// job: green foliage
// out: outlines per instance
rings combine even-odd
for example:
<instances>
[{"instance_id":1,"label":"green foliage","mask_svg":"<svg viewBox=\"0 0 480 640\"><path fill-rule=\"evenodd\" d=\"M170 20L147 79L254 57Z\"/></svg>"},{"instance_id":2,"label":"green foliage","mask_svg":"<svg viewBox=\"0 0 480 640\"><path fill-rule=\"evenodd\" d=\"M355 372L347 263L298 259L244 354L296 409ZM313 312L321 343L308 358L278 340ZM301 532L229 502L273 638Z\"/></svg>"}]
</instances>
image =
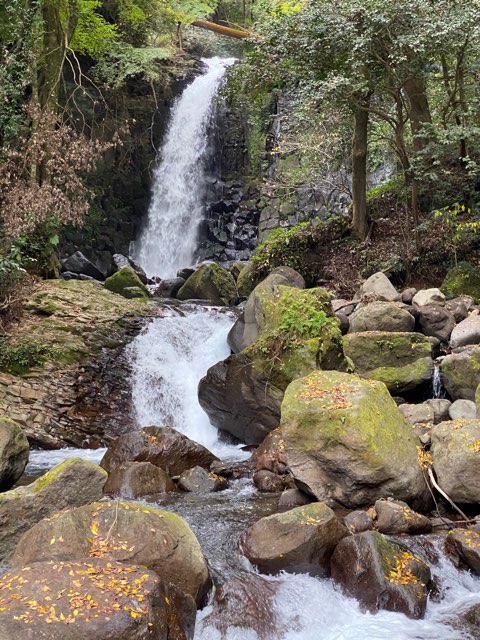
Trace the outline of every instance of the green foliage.
<instances>
[{"instance_id":1,"label":"green foliage","mask_svg":"<svg viewBox=\"0 0 480 640\"><path fill-rule=\"evenodd\" d=\"M72 39L70 43L71 48L81 54L88 55L93 59L97 59L108 52L113 45L118 42L118 27L114 24L107 23L98 10L102 5L102 0L79 0L78 4L79 12L78 22Z\"/></svg>"},{"instance_id":2,"label":"green foliage","mask_svg":"<svg viewBox=\"0 0 480 640\"><path fill-rule=\"evenodd\" d=\"M318 309L318 305L309 304L302 300L293 300L287 307L281 310L281 315L279 325L280 331L302 339L314 338L319 336L327 322L333 320L328 317L324 310Z\"/></svg>"},{"instance_id":3,"label":"green foliage","mask_svg":"<svg viewBox=\"0 0 480 640\"><path fill-rule=\"evenodd\" d=\"M396 174L387 181L371 189L367 193L367 201L370 203L375 200L383 197L388 194L401 195L403 190L405 186L405 182L404 175L400 174Z\"/></svg>"},{"instance_id":4,"label":"green foliage","mask_svg":"<svg viewBox=\"0 0 480 640\"><path fill-rule=\"evenodd\" d=\"M49 357L55 357L56 353L52 348L45 345L33 343L28 343L17 345L7 344L5 336L0 336L0 371L16 375L23 375L32 367L42 365Z\"/></svg>"},{"instance_id":5,"label":"green foliage","mask_svg":"<svg viewBox=\"0 0 480 640\"><path fill-rule=\"evenodd\" d=\"M56 252L59 242L59 234L61 225L55 219L50 218L47 222L40 226L32 233L23 235L15 239L10 250L10 256L15 262L20 267L31 273L39 275L45 275L51 270L52 262L52 255Z\"/></svg>"},{"instance_id":6,"label":"green foliage","mask_svg":"<svg viewBox=\"0 0 480 640\"><path fill-rule=\"evenodd\" d=\"M442 223L446 230L447 234L446 241L451 245L454 255L455 265L457 265L457 255L459 249L462 245L480 237L480 211L474 211L463 204L456 203L451 206L436 210L433 213L434 219Z\"/></svg>"},{"instance_id":7,"label":"green foliage","mask_svg":"<svg viewBox=\"0 0 480 640\"><path fill-rule=\"evenodd\" d=\"M100 59L95 67L94 73L96 78L113 87L120 88L127 78L141 74L147 81L158 81L161 76L162 68L160 63L166 59L171 58L174 52L173 48L169 46L161 47L152 47L136 48L127 44L121 44L112 48Z\"/></svg>"}]
</instances>

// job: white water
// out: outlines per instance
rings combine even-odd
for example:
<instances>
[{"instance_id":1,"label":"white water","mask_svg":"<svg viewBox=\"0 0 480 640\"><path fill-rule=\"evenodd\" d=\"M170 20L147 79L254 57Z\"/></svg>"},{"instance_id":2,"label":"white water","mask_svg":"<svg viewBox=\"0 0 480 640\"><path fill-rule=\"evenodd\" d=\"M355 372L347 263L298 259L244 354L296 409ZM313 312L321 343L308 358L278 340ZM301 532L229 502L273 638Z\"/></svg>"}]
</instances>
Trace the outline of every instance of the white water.
<instances>
[{"instance_id":1,"label":"white water","mask_svg":"<svg viewBox=\"0 0 480 640\"><path fill-rule=\"evenodd\" d=\"M227 67L235 60L215 58L203 60L207 67L206 73L196 78L184 91L173 108L170 123L160 155L160 161L155 171L153 185L153 192L147 223L133 249L133 256L142 266L149 276L174 277L179 269L192 264L197 246L198 227L202 216L205 179L205 161L208 150L208 129L213 111L214 99Z\"/></svg>"},{"instance_id":2,"label":"white water","mask_svg":"<svg viewBox=\"0 0 480 640\"><path fill-rule=\"evenodd\" d=\"M56 465L68 459L76 457L85 459L98 464L106 451L106 448L92 449L65 448L57 450L31 450L28 464L25 470L25 475L36 475L44 472Z\"/></svg>"},{"instance_id":3,"label":"white water","mask_svg":"<svg viewBox=\"0 0 480 640\"><path fill-rule=\"evenodd\" d=\"M217 429L213 426L199 404L197 394L198 383L206 373L209 367L231 354L227 342L227 336L233 322L232 314L207 307L198 307L184 316L174 309L164 311L165 316L152 321L144 332L135 338L129 347L132 364L132 399L138 427L169 425L208 448L220 457L247 458L247 454L232 446L219 442Z\"/></svg>"}]
</instances>

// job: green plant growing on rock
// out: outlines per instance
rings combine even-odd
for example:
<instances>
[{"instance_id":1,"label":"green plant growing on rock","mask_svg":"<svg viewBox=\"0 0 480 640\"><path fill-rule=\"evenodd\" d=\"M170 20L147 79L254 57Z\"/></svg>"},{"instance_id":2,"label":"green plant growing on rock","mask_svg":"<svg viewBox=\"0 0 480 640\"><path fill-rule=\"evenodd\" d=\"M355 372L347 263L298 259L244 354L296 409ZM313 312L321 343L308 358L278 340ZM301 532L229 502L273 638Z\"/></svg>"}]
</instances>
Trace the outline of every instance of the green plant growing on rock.
<instances>
[{"instance_id":1,"label":"green plant growing on rock","mask_svg":"<svg viewBox=\"0 0 480 640\"><path fill-rule=\"evenodd\" d=\"M474 211L470 208L465 206L465 204L455 203L455 204L433 211L433 215L434 219L444 224L447 234L447 240L452 248L454 256L454 265L458 266L457 254L462 243L468 242L478 237L480 233L480 212Z\"/></svg>"},{"instance_id":2,"label":"green plant growing on rock","mask_svg":"<svg viewBox=\"0 0 480 640\"><path fill-rule=\"evenodd\" d=\"M21 375L25 373L32 367L41 365L49 358L56 357L57 351L46 345L33 343L27 343L16 345L9 345L6 341L6 337L0 337L0 371L16 375Z\"/></svg>"}]
</instances>

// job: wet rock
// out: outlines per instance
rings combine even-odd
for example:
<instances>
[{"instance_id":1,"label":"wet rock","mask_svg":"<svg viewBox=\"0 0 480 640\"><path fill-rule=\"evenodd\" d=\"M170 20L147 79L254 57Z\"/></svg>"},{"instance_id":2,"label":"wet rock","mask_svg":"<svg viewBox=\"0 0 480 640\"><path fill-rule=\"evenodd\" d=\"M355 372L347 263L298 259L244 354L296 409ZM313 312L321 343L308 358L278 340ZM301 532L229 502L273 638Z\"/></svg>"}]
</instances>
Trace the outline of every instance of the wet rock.
<instances>
[{"instance_id":1,"label":"wet rock","mask_svg":"<svg viewBox=\"0 0 480 640\"><path fill-rule=\"evenodd\" d=\"M429 338L417 333L381 332L353 333L343 337L344 353L353 363L355 367L355 372L363 377L384 382L392 394L397 395L414 390L423 385L430 384L433 370L432 343L433 338Z\"/></svg>"},{"instance_id":2,"label":"wet rock","mask_svg":"<svg viewBox=\"0 0 480 640\"><path fill-rule=\"evenodd\" d=\"M464 297L460 297L447 301L446 306L449 311L453 314L457 323L459 323L464 320L468 317L468 312L473 303L473 298Z\"/></svg>"},{"instance_id":3,"label":"wet rock","mask_svg":"<svg viewBox=\"0 0 480 640\"><path fill-rule=\"evenodd\" d=\"M480 533L469 529L453 529L448 534L445 543L445 551L455 565L460 568L469 568L475 575L480 575Z\"/></svg>"},{"instance_id":4,"label":"wet rock","mask_svg":"<svg viewBox=\"0 0 480 640\"><path fill-rule=\"evenodd\" d=\"M258 471L254 474L253 481L255 485L260 492L269 493L273 493L282 492L286 486L282 477L270 471L262 470Z\"/></svg>"},{"instance_id":5,"label":"wet rock","mask_svg":"<svg viewBox=\"0 0 480 640\"><path fill-rule=\"evenodd\" d=\"M112 258L115 269L117 271L125 267L130 267L136 274L142 282L142 283L146 285L148 281L148 279L146 274L142 267L133 260L121 254L113 254Z\"/></svg>"},{"instance_id":6,"label":"wet rock","mask_svg":"<svg viewBox=\"0 0 480 640\"><path fill-rule=\"evenodd\" d=\"M375 509L377 516L377 528L380 533L393 535L398 534L418 534L431 532L432 528L431 522L427 517L412 510L405 502L389 500L378 500L375 504Z\"/></svg>"},{"instance_id":7,"label":"wet rock","mask_svg":"<svg viewBox=\"0 0 480 640\"><path fill-rule=\"evenodd\" d=\"M181 300L199 299L212 301L214 304L227 306L235 304L238 296L235 280L229 272L218 264L214 263L204 263L186 281L184 285L180 288L177 294L177 298Z\"/></svg>"},{"instance_id":8,"label":"wet rock","mask_svg":"<svg viewBox=\"0 0 480 640\"><path fill-rule=\"evenodd\" d=\"M280 429L283 435L288 466L299 488L313 495L319 500L352 508L370 504L379 497L395 496L421 508L430 502L422 472L418 462L415 438L384 384L373 381L365 381L357 376L330 371L322 371L294 381L288 387L282 404Z\"/></svg>"},{"instance_id":9,"label":"wet rock","mask_svg":"<svg viewBox=\"0 0 480 640\"><path fill-rule=\"evenodd\" d=\"M149 294L147 289L138 276L130 266L125 266L105 280L105 288L124 297L129 298L138 296L132 296L129 289L134 288L140 290L145 298Z\"/></svg>"},{"instance_id":10,"label":"wet rock","mask_svg":"<svg viewBox=\"0 0 480 640\"><path fill-rule=\"evenodd\" d=\"M344 519L344 523L347 529L354 534L372 530L374 527L374 521L372 517L369 512L357 510L348 514Z\"/></svg>"},{"instance_id":11,"label":"wet rock","mask_svg":"<svg viewBox=\"0 0 480 640\"><path fill-rule=\"evenodd\" d=\"M176 275L178 278L182 278L186 281L189 277L195 273L195 268L191 267L187 267L179 270Z\"/></svg>"},{"instance_id":12,"label":"wet rock","mask_svg":"<svg viewBox=\"0 0 480 640\"><path fill-rule=\"evenodd\" d=\"M468 400L459 399L452 403L449 408L449 416L451 420L475 420L477 411L475 402Z\"/></svg>"},{"instance_id":13,"label":"wet rock","mask_svg":"<svg viewBox=\"0 0 480 640\"><path fill-rule=\"evenodd\" d=\"M446 356L442 361L440 366L443 384L448 394L453 400L460 399L474 400L477 387L480 382L480 346L473 346L464 349L458 353L452 353Z\"/></svg>"},{"instance_id":14,"label":"wet rock","mask_svg":"<svg viewBox=\"0 0 480 640\"><path fill-rule=\"evenodd\" d=\"M21 476L23 473L29 457L29 446L28 441L23 431L19 425L9 418L5 416L0 416L0 491L4 491L10 489Z\"/></svg>"},{"instance_id":15,"label":"wet rock","mask_svg":"<svg viewBox=\"0 0 480 640\"><path fill-rule=\"evenodd\" d=\"M255 462L255 467L257 471L266 470L276 474L281 474L285 473L288 463L285 448L285 444L282 433L278 428L269 433L257 449L252 456Z\"/></svg>"},{"instance_id":16,"label":"wet rock","mask_svg":"<svg viewBox=\"0 0 480 640\"><path fill-rule=\"evenodd\" d=\"M452 348L456 348L468 345L477 344L480 342L480 315L477 313L472 313L471 315L457 325L452 332L450 343Z\"/></svg>"},{"instance_id":17,"label":"wet rock","mask_svg":"<svg viewBox=\"0 0 480 640\"><path fill-rule=\"evenodd\" d=\"M455 420L441 423L435 427L432 433L432 455L434 469L440 486L454 502L476 504L480 503L480 420Z\"/></svg>"},{"instance_id":18,"label":"wet rock","mask_svg":"<svg viewBox=\"0 0 480 640\"><path fill-rule=\"evenodd\" d=\"M305 572L314 575L327 575L330 558L338 542L350 534L339 521L332 510L323 503L312 503L305 506L294 508L284 513L276 514L263 518L256 522L244 536L241 543L242 549L247 558L264 573L276 573L283 570L296 573Z\"/></svg>"},{"instance_id":19,"label":"wet rock","mask_svg":"<svg viewBox=\"0 0 480 640\"><path fill-rule=\"evenodd\" d=\"M0 637L5 640L150 640L153 636L157 640L193 640L196 610L193 600L178 593L173 587L162 584L155 573L143 567L127 566L97 558L92 558L85 562L70 562L62 563L44 562L34 564L17 573L7 573L0 580Z\"/></svg>"},{"instance_id":20,"label":"wet rock","mask_svg":"<svg viewBox=\"0 0 480 640\"><path fill-rule=\"evenodd\" d=\"M67 507L76 507L101 498L107 477L105 471L95 464L74 457L62 463L53 468L31 485L20 487L0 494L0 556L3 561L8 561L20 536L42 519L46 518ZM38 559L33 557L32 562Z\"/></svg>"},{"instance_id":21,"label":"wet rock","mask_svg":"<svg viewBox=\"0 0 480 640\"><path fill-rule=\"evenodd\" d=\"M89 260L84 255L81 251L77 251L63 261L62 262L62 271L78 274L83 274L91 277L96 280L103 281L105 278L104 274Z\"/></svg>"},{"instance_id":22,"label":"wet rock","mask_svg":"<svg viewBox=\"0 0 480 640\"><path fill-rule=\"evenodd\" d=\"M199 466L208 469L213 461L218 459L204 447L174 429L170 427L157 427L153 426L130 432L119 437L110 445L101 462L101 466L110 473L120 466L128 462L148 462L163 469L171 476L176 476L195 466Z\"/></svg>"},{"instance_id":23,"label":"wet rock","mask_svg":"<svg viewBox=\"0 0 480 640\"><path fill-rule=\"evenodd\" d=\"M384 302L374 302L361 307L354 312L350 318L350 333L370 331L407 332L414 331L415 320L410 313L392 303Z\"/></svg>"},{"instance_id":24,"label":"wet rock","mask_svg":"<svg viewBox=\"0 0 480 640\"><path fill-rule=\"evenodd\" d=\"M416 295L412 298L412 304L418 307L421 307L434 304L435 305L441 305L441 306L445 304L445 295L437 288L432 288L430 289L422 290L418 291Z\"/></svg>"},{"instance_id":25,"label":"wet rock","mask_svg":"<svg viewBox=\"0 0 480 640\"><path fill-rule=\"evenodd\" d=\"M357 295L358 298L366 297L388 302L397 301L400 299L400 295L383 272L378 272L369 277L362 285Z\"/></svg>"},{"instance_id":26,"label":"wet rock","mask_svg":"<svg viewBox=\"0 0 480 640\"><path fill-rule=\"evenodd\" d=\"M175 298L177 294L180 289L185 283L185 279L177 277L173 279L162 280L156 289L154 294L156 297L167 298Z\"/></svg>"},{"instance_id":27,"label":"wet rock","mask_svg":"<svg viewBox=\"0 0 480 640\"><path fill-rule=\"evenodd\" d=\"M117 495L128 498L135 498L167 492L176 491L176 485L166 473L163 469L148 462L132 462L121 465L113 470L110 474L104 488L105 495Z\"/></svg>"},{"instance_id":28,"label":"wet rock","mask_svg":"<svg viewBox=\"0 0 480 640\"><path fill-rule=\"evenodd\" d=\"M228 488L228 480L223 477L207 471L204 468L197 466L182 473L178 482L178 487L182 490L187 492L198 493L214 492L223 490Z\"/></svg>"},{"instance_id":29,"label":"wet rock","mask_svg":"<svg viewBox=\"0 0 480 640\"><path fill-rule=\"evenodd\" d=\"M203 602L211 584L207 565L198 541L186 522L176 514L141 504L112 501L101 501L59 513L53 518L42 520L26 533L18 543L13 559L13 567L25 567L35 561L74 561L95 557L101 557L123 563L143 566L157 573L163 582L172 584L182 592L191 595L200 606Z\"/></svg>"},{"instance_id":30,"label":"wet rock","mask_svg":"<svg viewBox=\"0 0 480 640\"><path fill-rule=\"evenodd\" d=\"M411 305L414 297L417 293L417 289L415 288L406 288L401 294L401 300L404 304Z\"/></svg>"},{"instance_id":31,"label":"wet rock","mask_svg":"<svg viewBox=\"0 0 480 640\"><path fill-rule=\"evenodd\" d=\"M291 509L312 503L312 498L298 489L293 488L284 490L281 495L278 502L277 509L280 512L284 512Z\"/></svg>"},{"instance_id":32,"label":"wet rock","mask_svg":"<svg viewBox=\"0 0 480 640\"><path fill-rule=\"evenodd\" d=\"M427 423L434 424L434 412L432 407L426 404L409 404L405 403L398 407L400 411L404 416L409 424L414 425L420 423Z\"/></svg>"},{"instance_id":33,"label":"wet rock","mask_svg":"<svg viewBox=\"0 0 480 640\"><path fill-rule=\"evenodd\" d=\"M446 399L430 399L425 402L425 404L431 407L433 411L434 415L434 424L438 424L441 422L449 419L449 409L452 403Z\"/></svg>"},{"instance_id":34,"label":"wet rock","mask_svg":"<svg viewBox=\"0 0 480 640\"><path fill-rule=\"evenodd\" d=\"M331 571L333 580L342 587L346 594L356 598L364 610L374 613L381 609L403 613L411 618L423 618L426 610L427 600L427 584L431 581L430 569L424 562L396 544L389 541L378 532L368 531L343 539L336 547L331 560Z\"/></svg>"},{"instance_id":35,"label":"wet rock","mask_svg":"<svg viewBox=\"0 0 480 640\"><path fill-rule=\"evenodd\" d=\"M456 323L454 315L443 306L436 304L430 304L419 307L418 316L418 320L420 328L423 334L427 336L433 336L443 342L448 342Z\"/></svg>"}]
</instances>

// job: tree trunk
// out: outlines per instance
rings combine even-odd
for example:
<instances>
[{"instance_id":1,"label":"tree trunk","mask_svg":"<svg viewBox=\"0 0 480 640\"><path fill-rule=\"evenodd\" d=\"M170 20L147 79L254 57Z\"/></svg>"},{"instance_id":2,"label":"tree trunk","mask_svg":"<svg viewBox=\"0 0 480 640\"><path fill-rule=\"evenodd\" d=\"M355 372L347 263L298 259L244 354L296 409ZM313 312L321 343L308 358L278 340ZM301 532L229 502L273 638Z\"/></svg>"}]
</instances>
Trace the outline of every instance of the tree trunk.
<instances>
[{"instance_id":1,"label":"tree trunk","mask_svg":"<svg viewBox=\"0 0 480 640\"><path fill-rule=\"evenodd\" d=\"M366 238L368 231L367 208L366 192L367 190L367 158L368 136L368 123L369 121L368 106L369 99L357 107L354 114L354 130L352 144L352 183L353 217L352 222L353 232L356 237L362 241Z\"/></svg>"},{"instance_id":2,"label":"tree trunk","mask_svg":"<svg viewBox=\"0 0 480 640\"><path fill-rule=\"evenodd\" d=\"M193 22L192 25L205 29L210 30L221 35L223 35L239 39L243 39L248 38L253 36L253 34L249 32L228 27L207 21L198 19Z\"/></svg>"},{"instance_id":3,"label":"tree trunk","mask_svg":"<svg viewBox=\"0 0 480 640\"><path fill-rule=\"evenodd\" d=\"M429 106L425 81L423 77L417 75L409 78L404 85L408 100L408 109L411 122L411 127L413 138L413 144L415 152L422 151L430 141L429 136L421 134L423 124L431 124L432 120Z\"/></svg>"}]
</instances>

